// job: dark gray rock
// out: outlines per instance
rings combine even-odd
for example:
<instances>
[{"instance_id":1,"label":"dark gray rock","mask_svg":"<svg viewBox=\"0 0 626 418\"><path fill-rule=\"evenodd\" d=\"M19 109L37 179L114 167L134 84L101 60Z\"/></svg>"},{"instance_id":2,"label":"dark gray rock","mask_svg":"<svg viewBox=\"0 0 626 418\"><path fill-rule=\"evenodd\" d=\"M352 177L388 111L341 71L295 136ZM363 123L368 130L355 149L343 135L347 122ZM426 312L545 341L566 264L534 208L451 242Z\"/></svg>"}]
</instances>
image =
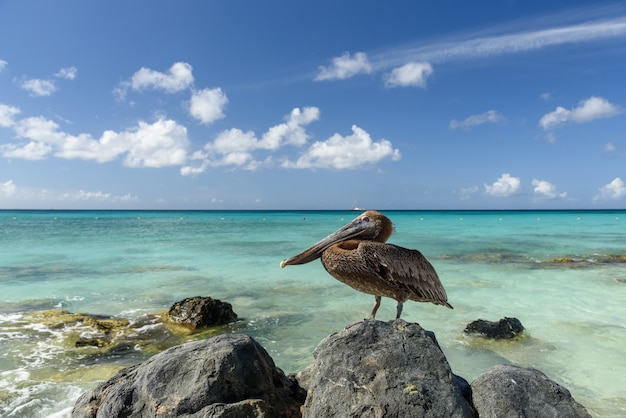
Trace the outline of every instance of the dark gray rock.
<instances>
[{"instance_id":1,"label":"dark gray rock","mask_svg":"<svg viewBox=\"0 0 626 418\"><path fill-rule=\"evenodd\" d=\"M498 365L491 368L473 381L471 385L474 407L481 418L492 417L503 418L540 417L564 417L573 418L590 416L584 407L575 401L568 390L551 380L541 371L509 365Z\"/></svg>"},{"instance_id":2,"label":"dark gray rock","mask_svg":"<svg viewBox=\"0 0 626 418\"><path fill-rule=\"evenodd\" d=\"M314 351L314 363L298 375L298 382L308 390L303 412L304 417L469 417L475 416L472 408L462 395L447 361L438 344L433 333L423 330L419 325L399 320L388 322L365 320L328 337L322 341Z\"/></svg>"},{"instance_id":3,"label":"dark gray rock","mask_svg":"<svg viewBox=\"0 0 626 418\"><path fill-rule=\"evenodd\" d=\"M71 413L73 418L170 417L298 417L306 393L293 381L288 379L281 370L277 368L265 349L250 337L242 334L219 335L209 340L198 341L176 346L154 356L142 364L124 369L108 380L80 397Z\"/></svg>"},{"instance_id":4,"label":"dark gray rock","mask_svg":"<svg viewBox=\"0 0 626 418\"><path fill-rule=\"evenodd\" d=\"M169 321L186 327L194 330L203 327L221 325L227 324L237 319L237 315L232 309L232 304L208 297L197 296L188 298L178 302L171 306L166 316Z\"/></svg>"},{"instance_id":5,"label":"dark gray rock","mask_svg":"<svg viewBox=\"0 0 626 418\"><path fill-rule=\"evenodd\" d=\"M467 325L464 331L465 333L478 334L484 337L498 339L511 339L521 335L524 329L520 321L516 318L505 317L496 322L479 319Z\"/></svg>"}]
</instances>

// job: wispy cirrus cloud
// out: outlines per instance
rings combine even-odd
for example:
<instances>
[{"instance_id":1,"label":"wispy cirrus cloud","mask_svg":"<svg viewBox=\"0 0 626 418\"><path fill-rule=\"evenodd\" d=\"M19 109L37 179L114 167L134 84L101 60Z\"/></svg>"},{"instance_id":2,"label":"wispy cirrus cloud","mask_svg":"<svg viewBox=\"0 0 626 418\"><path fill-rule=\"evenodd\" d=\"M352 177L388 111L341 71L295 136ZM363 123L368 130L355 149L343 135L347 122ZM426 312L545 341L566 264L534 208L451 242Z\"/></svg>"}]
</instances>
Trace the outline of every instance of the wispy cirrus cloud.
<instances>
[{"instance_id":1,"label":"wispy cirrus cloud","mask_svg":"<svg viewBox=\"0 0 626 418\"><path fill-rule=\"evenodd\" d=\"M531 29L510 30L508 27L492 29L492 34L476 33L464 33L452 38L438 39L430 41L421 39L413 43L377 51L360 52L353 57L346 53L340 57L332 58L332 65L328 67L320 67L316 80L345 79L364 72L372 73L382 71L389 71L383 77L386 81L409 63L416 62L427 63L432 66L453 61L475 59L535 51L547 48L580 43L587 43L613 39L626 38L626 18L621 10L621 16L615 17L615 10L607 9L597 13L604 16L593 20L589 20L590 10L583 10L571 19L574 23L562 23L561 17L554 17L554 23L546 23L546 19L539 21L518 22L518 28L535 27Z\"/></svg>"},{"instance_id":2,"label":"wispy cirrus cloud","mask_svg":"<svg viewBox=\"0 0 626 418\"><path fill-rule=\"evenodd\" d=\"M481 114L473 115L469 116L463 120L452 120L449 125L450 129L456 129L461 128L466 129L487 123L497 123L501 122L505 120L504 116L498 112L494 110L490 110Z\"/></svg>"}]
</instances>

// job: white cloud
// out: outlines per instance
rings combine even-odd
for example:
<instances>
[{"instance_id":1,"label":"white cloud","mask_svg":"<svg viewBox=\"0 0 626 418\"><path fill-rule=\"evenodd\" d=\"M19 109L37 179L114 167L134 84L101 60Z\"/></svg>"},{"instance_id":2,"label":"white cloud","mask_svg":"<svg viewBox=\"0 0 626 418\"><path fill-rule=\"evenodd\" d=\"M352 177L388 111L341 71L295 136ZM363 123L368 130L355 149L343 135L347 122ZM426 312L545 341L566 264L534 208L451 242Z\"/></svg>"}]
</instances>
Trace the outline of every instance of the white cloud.
<instances>
[{"instance_id":1,"label":"white cloud","mask_svg":"<svg viewBox=\"0 0 626 418\"><path fill-rule=\"evenodd\" d=\"M612 152L616 149L613 143L612 142L608 142L603 148L604 151L607 152Z\"/></svg>"},{"instance_id":2,"label":"white cloud","mask_svg":"<svg viewBox=\"0 0 626 418\"><path fill-rule=\"evenodd\" d=\"M125 202L138 201L139 199L129 193L125 195L114 195L110 193L105 193L101 191L93 192L79 190L77 191L69 191L59 194L57 200L62 201L84 201L107 202Z\"/></svg>"},{"instance_id":3,"label":"white cloud","mask_svg":"<svg viewBox=\"0 0 626 418\"><path fill-rule=\"evenodd\" d=\"M4 67L5 69L8 63L7 61L3 60L0 59L0 72L4 70Z\"/></svg>"},{"instance_id":4,"label":"white cloud","mask_svg":"<svg viewBox=\"0 0 626 418\"><path fill-rule=\"evenodd\" d=\"M509 173L503 173L500 178L491 185L484 184L485 189L485 193L490 196L497 197L506 197L514 195L520 190L521 185L520 178L516 177L512 177Z\"/></svg>"},{"instance_id":5,"label":"white cloud","mask_svg":"<svg viewBox=\"0 0 626 418\"><path fill-rule=\"evenodd\" d=\"M540 119L539 124L544 130L548 130L560 125L568 122L579 123L584 123L601 118L611 118L623 112L619 106L612 104L604 98L593 96L580 102L578 106L570 110L564 108L559 106L552 112L546 114Z\"/></svg>"},{"instance_id":6,"label":"white cloud","mask_svg":"<svg viewBox=\"0 0 626 418\"><path fill-rule=\"evenodd\" d=\"M380 63L380 67L388 68L414 61L423 61L435 64L460 60L527 52L562 45L610 39L624 38L626 34L626 21L622 16L614 17L614 11L608 11L607 15L612 14L613 16L596 20L588 20L588 14L582 17L585 23L546 27L544 21L537 22L530 20L522 23L519 27L536 27L543 24L543 28L511 32L510 25L492 30L502 32L491 36L477 35L469 33L460 34L457 38L443 39L439 41L426 44L422 40L418 40L416 45L410 45L381 52L372 56L373 61ZM561 19L560 15L554 19Z\"/></svg>"},{"instance_id":7,"label":"white cloud","mask_svg":"<svg viewBox=\"0 0 626 418\"><path fill-rule=\"evenodd\" d=\"M16 194L16 186L11 179L7 181L2 183L0 183L0 199L3 198L9 198Z\"/></svg>"},{"instance_id":8,"label":"white cloud","mask_svg":"<svg viewBox=\"0 0 626 418\"><path fill-rule=\"evenodd\" d=\"M545 101L549 101L553 99L553 93L549 92L545 92L547 93L542 93L540 96L541 99Z\"/></svg>"},{"instance_id":9,"label":"white cloud","mask_svg":"<svg viewBox=\"0 0 626 418\"><path fill-rule=\"evenodd\" d=\"M398 160L402 157L398 149L392 149L392 143L382 138L378 143L373 141L368 133L354 124L352 130L353 134L345 137L339 134L335 134L325 141L316 142L294 162L284 161L282 165L285 168L310 169L355 169L374 164L385 159Z\"/></svg>"},{"instance_id":10,"label":"white cloud","mask_svg":"<svg viewBox=\"0 0 626 418\"><path fill-rule=\"evenodd\" d=\"M481 125L487 123L496 123L504 121L505 118L498 112L494 110L490 110L484 113L476 115L472 115L461 121L456 120L452 120L449 125L450 129L464 128L465 129L475 126Z\"/></svg>"},{"instance_id":11,"label":"white cloud","mask_svg":"<svg viewBox=\"0 0 626 418\"><path fill-rule=\"evenodd\" d=\"M426 62L411 62L394 69L389 73L384 76L385 84L388 87L403 87L405 86L426 87L426 79L432 74L433 70L432 66Z\"/></svg>"},{"instance_id":12,"label":"white cloud","mask_svg":"<svg viewBox=\"0 0 626 418\"><path fill-rule=\"evenodd\" d=\"M58 158L92 160L101 163L111 161L123 156L123 164L130 167L161 167L185 164L187 157L188 141L186 128L171 120L160 118L152 124L140 121L136 127L122 132L106 131L97 139L88 134L73 135L59 130L59 126L53 121L40 117L31 117L17 121L13 127L18 137L29 142L23 143L11 143L0 145L0 152L4 157L34 160L46 158L52 155Z\"/></svg>"},{"instance_id":13,"label":"white cloud","mask_svg":"<svg viewBox=\"0 0 626 418\"><path fill-rule=\"evenodd\" d=\"M459 200L465 201L470 199L472 195L476 194L479 190L479 186L471 186L466 188L462 188L457 192L454 193L458 195Z\"/></svg>"},{"instance_id":14,"label":"white cloud","mask_svg":"<svg viewBox=\"0 0 626 418\"><path fill-rule=\"evenodd\" d=\"M54 76L58 78L71 80L75 79L77 75L77 68L73 66L69 67L67 67L63 68L56 73Z\"/></svg>"},{"instance_id":15,"label":"white cloud","mask_svg":"<svg viewBox=\"0 0 626 418\"><path fill-rule=\"evenodd\" d=\"M23 81L19 86L24 90L29 91L31 96L38 97L49 96L57 90L56 86L51 80L41 79L29 79Z\"/></svg>"},{"instance_id":16,"label":"white cloud","mask_svg":"<svg viewBox=\"0 0 626 418\"><path fill-rule=\"evenodd\" d=\"M349 53L345 52L342 56L332 58L332 63L329 67L320 66L318 75L314 78L317 81L339 79L346 79L361 73L369 73L373 70L365 53L361 52L355 53L353 58Z\"/></svg>"},{"instance_id":17,"label":"white cloud","mask_svg":"<svg viewBox=\"0 0 626 418\"><path fill-rule=\"evenodd\" d=\"M28 160L40 160L45 158L49 155L53 148L49 145L43 142L37 141L31 141L24 145L20 146L13 144L0 145L0 153L7 158L16 158Z\"/></svg>"},{"instance_id":18,"label":"white cloud","mask_svg":"<svg viewBox=\"0 0 626 418\"><path fill-rule=\"evenodd\" d=\"M209 124L225 117L223 111L228 102L228 98L227 97L220 88L215 88L211 89L205 89L193 92L189 105L189 111L192 116L204 124Z\"/></svg>"},{"instance_id":19,"label":"white cloud","mask_svg":"<svg viewBox=\"0 0 626 418\"><path fill-rule=\"evenodd\" d=\"M533 179L532 184L534 187L534 194L536 198L543 199L566 198L568 194L565 192L559 193L554 185L547 181L543 180Z\"/></svg>"},{"instance_id":20,"label":"white cloud","mask_svg":"<svg viewBox=\"0 0 626 418\"><path fill-rule=\"evenodd\" d=\"M130 82L130 87L134 90L143 90L148 89L163 90L169 93L177 93L190 87L194 80L192 73L192 65L182 62L178 62L173 64L167 73L157 71L143 67L132 76Z\"/></svg>"},{"instance_id":21,"label":"white cloud","mask_svg":"<svg viewBox=\"0 0 626 418\"><path fill-rule=\"evenodd\" d=\"M243 131L237 128L233 128L220 132L215 140L206 144L203 150L195 153L191 156L192 160L201 161L197 166L186 166L181 169L181 175L196 175L205 171L212 166L235 166L253 170L265 164L254 157L254 153L260 151L275 151L286 145L299 146L306 144L308 137L305 127L314 121L318 120L320 115L319 109L315 107L306 107L302 109L295 107L286 118L286 122L271 127L259 139L253 131ZM265 160L266 164L272 160Z\"/></svg>"},{"instance_id":22,"label":"white cloud","mask_svg":"<svg viewBox=\"0 0 626 418\"><path fill-rule=\"evenodd\" d=\"M593 203L599 203L605 201L614 200L618 200L626 196L626 188L623 181L618 177L617 177L609 183L599 188L599 193L592 198Z\"/></svg>"},{"instance_id":23,"label":"white cloud","mask_svg":"<svg viewBox=\"0 0 626 418\"><path fill-rule=\"evenodd\" d=\"M129 193L124 195L117 195L101 191L69 190L63 190L27 187L17 185L11 180L4 182L0 182L0 207L13 207L21 202L27 202L27 205L40 206L47 208L51 206L69 204L77 202L93 202L100 203L104 202L115 203L139 202L139 198Z\"/></svg>"},{"instance_id":24,"label":"white cloud","mask_svg":"<svg viewBox=\"0 0 626 418\"><path fill-rule=\"evenodd\" d=\"M7 105L0 103L0 127L12 127L15 123L14 117L20 113L20 110L16 107Z\"/></svg>"},{"instance_id":25,"label":"white cloud","mask_svg":"<svg viewBox=\"0 0 626 418\"><path fill-rule=\"evenodd\" d=\"M58 89L54 81L49 78L44 79L23 79L19 85L24 90L28 91L32 97L43 97L52 95L52 93L56 92ZM76 67L68 67L62 68L52 76L56 78L61 79L73 80L76 77L77 71Z\"/></svg>"}]
</instances>

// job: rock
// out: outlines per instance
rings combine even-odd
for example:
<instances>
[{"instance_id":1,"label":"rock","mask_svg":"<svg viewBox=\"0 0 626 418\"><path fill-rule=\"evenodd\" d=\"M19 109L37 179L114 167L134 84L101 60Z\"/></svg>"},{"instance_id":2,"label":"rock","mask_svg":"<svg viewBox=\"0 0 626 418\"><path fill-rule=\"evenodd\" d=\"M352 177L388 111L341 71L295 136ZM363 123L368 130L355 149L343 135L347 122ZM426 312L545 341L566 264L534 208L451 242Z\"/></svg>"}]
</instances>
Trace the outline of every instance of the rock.
<instances>
[{"instance_id":1,"label":"rock","mask_svg":"<svg viewBox=\"0 0 626 418\"><path fill-rule=\"evenodd\" d=\"M523 332L524 328L521 323L517 318L510 318L506 317L496 322L479 319L468 324L464 330L465 333L478 334L484 337L498 339L512 339L518 336Z\"/></svg>"},{"instance_id":2,"label":"rock","mask_svg":"<svg viewBox=\"0 0 626 418\"><path fill-rule=\"evenodd\" d=\"M568 390L551 380L543 373L537 370L509 365L497 365L488 370L473 381L471 385L474 407L480 417L509 417L513 418L522 417L566 417L570 418L583 417L591 417L585 408L574 400Z\"/></svg>"},{"instance_id":3,"label":"rock","mask_svg":"<svg viewBox=\"0 0 626 418\"><path fill-rule=\"evenodd\" d=\"M193 330L207 326L224 325L236 320L238 315L232 310L232 304L208 297L195 296L197 297L187 298L172 305L166 315L167 320L179 325L181 325Z\"/></svg>"},{"instance_id":4,"label":"rock","mask_svg":"<svg viewBox=\"0 0 626 418\"><path fill-rule=\"evenodd\" d=\"M314 363L298 375L298 382L308 390L302 417L409 417L474 417L473 409L463 397L448 363L437 342L433 333L423 330L418 324L408 323L400 319L389 322L367 320L353 325L324 339L314 351Z\"/></svg>"},{"instance_id":5,"label":"rock","mask_svg":"<svg viewBox=\"0 0 626 418\"><path fill-rule=\"evenodd\" d=\"M92 390L83 394L76 403L72 412L72 418L119 417L193 417L197 418L220 417L298 417L305 394L294 381L288 379L281 370L277 368L265 349L250 337L242 334L230 334L176 346L154 356L142 364L124 369Z\"/></svg>"}]
</instances>

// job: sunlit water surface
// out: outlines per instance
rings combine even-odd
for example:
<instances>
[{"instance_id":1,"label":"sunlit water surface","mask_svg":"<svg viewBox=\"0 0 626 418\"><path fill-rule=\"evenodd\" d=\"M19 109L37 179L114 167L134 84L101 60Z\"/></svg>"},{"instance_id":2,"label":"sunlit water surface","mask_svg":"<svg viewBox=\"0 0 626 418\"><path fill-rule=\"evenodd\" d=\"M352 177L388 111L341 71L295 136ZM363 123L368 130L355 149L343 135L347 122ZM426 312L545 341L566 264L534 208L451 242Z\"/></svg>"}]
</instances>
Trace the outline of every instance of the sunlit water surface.
<instances>
[{"instance_id":1,"label":"sunlit water surface","mask_svg":"<svg viewBox=\"0 0 626 418\"><path fill-rule=\"evenodd\" d=\"M297 372L311 363L313 350L323 337L367 316L374 298L355 291L329 277L319 262L279 269L279 261L293 255L354 218L358 212L341 212L49 211L0 211L0 417L66 417L79 395L122 368L142 361L154 351L137 350L116 355L89 354L66 344L65 334L84 332L70 328L52 329L24 318L32 311L58 309L139 320L149 314L162 312L179 300L195 295L209 296L231 303L242 321L219 331L248 333L263 345L286 373ZM437 269L454 310L430 304L406 303L402 318L434 331L454 371L470 381L494 364L508 363L537 368L564 386L596 417L626 416L626 211L580 211L528 212L388 211L397 229L389 242L420 250ZM474 319L497 320L504 317L518 317L527 330L521 341L491 342L465 336L462 329ZM395 314L395 300L384 299L376 319L391 320Z\"/></svg>"}]
</instances>

